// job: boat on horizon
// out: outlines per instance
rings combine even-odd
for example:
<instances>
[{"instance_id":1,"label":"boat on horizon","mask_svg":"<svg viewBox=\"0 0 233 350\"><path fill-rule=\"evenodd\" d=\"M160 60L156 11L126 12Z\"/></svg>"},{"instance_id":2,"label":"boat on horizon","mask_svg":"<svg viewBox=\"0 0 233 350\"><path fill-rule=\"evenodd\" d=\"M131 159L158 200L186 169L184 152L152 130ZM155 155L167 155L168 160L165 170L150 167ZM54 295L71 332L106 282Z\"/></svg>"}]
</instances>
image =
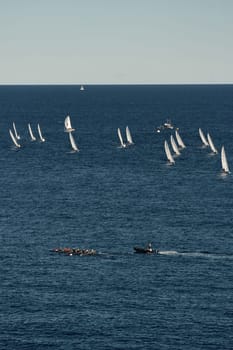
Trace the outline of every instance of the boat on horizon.
<instances>
[{"instance_id":1,"label":"boat on horizon","mask_svg":"<svg viewBox=\"0 0 233 350\"><path fill-rule=\"evenodd\" d=\"M28 128L31 139L31 141L35 141L36 139L36 138L33 134L30 123L28 123Z\"/></svg>"},{"instance_id":2,"label":"boat on horizon","mask_svg":"<svg viewBox=\"0 0 233 350\"><path fill-rule=\"evenodd\" d=\"M199 128L198 131L199 131L199 135L203 144L203 146L209 146L209 144L201 128Z\"/></svg>"},{"instance_id":3,"label":"boat on horizon","mask_svg":"<svg viewBox=\"0 0 233 350\"><path fill-rule=\"evenodd\" d=\"M168 143L165 139L164 146L166 155L168 160L170 164L175 164L175 162L170 150L169 145L168 147Z\"/></svg>"},{"instance_id":4,"label":"boat on horizon","mask_svg":"<svg viewBox=\"0 0 233 350\"><path fill-rule=\"evenodd\" d=\"M136 247L138 246L133 247L135 253L144 254L158 254L159 250L157 249L153 249L151 243L149 243L145 248L141 247Z\"/></svg>"},{"instance_id":5,"label":"boat on horizon","mask_svg":"<svg viewBox=\"0 0 233 350\"><path fill-rule=\"evenodd\" d=\"M209 145L211 149L214 154L217 154L218 152L215 146L209 133L207 133L207 138Z\"/></svg>"},{"instance_id":6,"label":"boat on horizon","mask_svg":"<svg viewBox=\"0 0 233 350\"><path fill-rule=\"evenodd\" d=\"M123 142L123 138L122 137L120 128L117 129L118 135L120 142L122 148L126 148L126 144Z\"/></svg>"},{"instance_id":7,"label":"boat on horizon","mask_svg":"<svg viewBox=\"0 0 233 350\"><path fill-rule=\"evenodd\" d=\"M18 141L20 139L20 135L17 133L16 127L14 121L13 123L13 128L15 136L15 137Z\"/></svg>"},{"instance_id":8,"label":"boat on horizon","mask_svg":"<svg viewBox=\"0 0 233 350\"><path fill-rule=\"evenodd\" d=\"M79 150L77 146L73 136L71 131L70 133L69 131L69 138L71 146L73 150L73 151L78 152L79 152Z\"/></svg>"},{"instance_id":9,"label":"boat on horizon","mask_svg":"<svg viewBox=\"0 0 233 350\"><path fill-rule=\"evenodd\" d=\"M222 169L223 173L227 174L231 173L230 172L227 159L226 156L225 150L224 146L222 146L221 151L221 159Z\"/></svg>"},{"instance_id":10,"label":"boat on horizon","mask_svg":"<svg viewBox=\"0 0 233 350\"><path fill-rule=\"evenodd\" d=\"M38 124L37 126L38 132L40 139L41 142L45 142L45 139L42 135L40 125Z\"/></svg>"},{"instance_id":11,"label":"boat on horizon","mask_svg":"<svg viewBox=\"0 0 233 350\"><path fill-rule=\"evenodd\" d=\"M126 126L126 136L128 144L129 145L133 145L134 143L132 139L131 133L128 126Z\"/></svg>"},{"instance_id":12,"label":"boat on horizon","mask_svg":"<svg viewBox=\"0 0 233 350\"><path fill-rule=\"evenodd\" d=\"M76 129L72 128L70 116L68 114L64 121L65 131L65 132L69 132L76 131L74 130Z\"/></svg>"},{"instance_id":13,"label":"boat on horizon","mask_svg":"<svg viewBox=\"0 0 233 350\"><path fill-rule=\"evenodd\" d=\"M14 144L17 148L20 148L21 146L17 141L11 129L9 129L9 133Z\"/></svg>"}]
</instances>

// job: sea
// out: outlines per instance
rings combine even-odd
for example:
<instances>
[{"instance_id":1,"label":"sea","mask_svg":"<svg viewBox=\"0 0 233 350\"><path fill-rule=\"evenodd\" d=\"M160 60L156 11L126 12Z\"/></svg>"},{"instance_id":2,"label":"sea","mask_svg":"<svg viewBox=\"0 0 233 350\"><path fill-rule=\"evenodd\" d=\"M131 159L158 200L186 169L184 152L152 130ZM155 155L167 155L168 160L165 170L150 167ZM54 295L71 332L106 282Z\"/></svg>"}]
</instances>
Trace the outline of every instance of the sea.
<instances>
[{"instance_id":1,"label":"sea","mask_svg":"<svg viewBox=\"0 0 233 350\"><path fill-rule=\"evenodd\" d=\"M233 85L86 85L82 92L79 85L31 85L0 86L0 278L0 350L7 350L90 350L140 349L185 350L228 350L233 348L233 174L222 175L220 153L224 144L229 167L233 171ZM186 147L175 158L175 165L168 164L164 149L165 139L170 146L170 138L177 128ZM54 248L96 249L96 255L72 255L54 252ZM72 151L68 135L64 130L64 118L70 114L74 138L80 152ZM134 145L121 149L117 131L120 127L124 142L126 125L130 129ZM219 154L213 154L209 147L203 147L198 131L200 127L205 135L210 134ZM150 241L159 254L136 254L133 247L145 247ZM20 148L15 147L9 135L14 121L19 136ZM174 128L157 130L169 118ZM45 142L39 142L37 128L39 122ZM31 141L27 123L31 125L36 141Z\"/></svg>"}]
</instances>

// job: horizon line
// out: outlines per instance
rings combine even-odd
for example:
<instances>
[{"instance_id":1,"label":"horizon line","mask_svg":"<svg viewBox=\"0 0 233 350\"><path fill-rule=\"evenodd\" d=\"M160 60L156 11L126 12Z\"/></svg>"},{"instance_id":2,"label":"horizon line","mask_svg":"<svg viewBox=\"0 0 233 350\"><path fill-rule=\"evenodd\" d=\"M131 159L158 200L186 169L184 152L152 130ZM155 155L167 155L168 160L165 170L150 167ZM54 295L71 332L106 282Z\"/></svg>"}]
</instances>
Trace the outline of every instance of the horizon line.
<instances>
[{"instance_id":1,"label":"horizon line","mask_svg":"<svg viewBox=\"0 0 233 350\"><path fill-rule=\"evenodd\" d=\"M0 86L39 86L37 85L46 86L48 85L53 86L81 86L106 85L142 85L146 86L157 85L233 85L233 82L185 82L179 83L0 83Z\"/></svg>"}]
</instances>

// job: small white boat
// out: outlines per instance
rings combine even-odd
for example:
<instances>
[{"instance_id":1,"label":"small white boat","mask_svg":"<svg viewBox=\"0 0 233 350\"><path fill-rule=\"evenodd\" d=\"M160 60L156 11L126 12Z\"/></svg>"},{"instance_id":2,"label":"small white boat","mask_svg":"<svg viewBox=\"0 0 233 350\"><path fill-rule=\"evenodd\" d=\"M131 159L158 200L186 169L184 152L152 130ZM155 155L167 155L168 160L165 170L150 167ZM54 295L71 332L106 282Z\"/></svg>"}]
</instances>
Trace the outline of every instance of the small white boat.
<instances>
[{"instance_id":1,"label":"small white boat","mask_svg":"<svg viewBox=\"0 0 233 350\"><path fill-rule=\"evenodd\" d=\"M214 154L217 154L218 152L215 146L214 145L214 144L211 137L209 133L207 133L207 138L209 145L211 149Z\"/></svg>"},{"instance_id":2,"label":"small white boat","mask_svg":"<svg viewBox=\"0 0 233 350\"><path fill-rule=\"evenodd\" d=\"M222 146L221 151L221 159L222 169L224 173L230 173L228 163L226 156L225 150L224 146Z\"/></svg>"},{"instance_id":3,"label":"small white boat","mask_svg":"<svg viewBox=\"0 0 233 350\"><path fill-rule=\"evenodd\" d=\"M70 116L68 115L65 119L64 123L65 127L65 132L71 132L75 130L76 129L72 128Z\"/></svg>"},{"instance_id":4,"label":"small white boat","mask_svg":"<svg viewBox=\"0 0 233 350\"><path fill-rule=\"evenodd\" d=\"M130 145L134 144L133 140L132 139L131 133L128 126L126 126L126 136L128 144Z\"/></svg>"},{"instance_id":5,"label":"small white boat","mask_svg":"<svg viewBox=\"0 0 233 350\"><path fill-rule=\"evenodd\" d=\"M122 137L120 128L117 129L119 139L121 144L121 147L124 148L126 147L126 145L123 141L123 138Z\"/></svg>"},{"instance_id":6,"label":"small white boat","mask_svg":"<svg viewBox=\"0 0 233 350\"><path fill-rule=\"evenodd\" d=\"M75 142L74 138L71 131L70 133L69 131L69 137L72 149L74 150L72 151L79 152L79 150Z\"/></svg>"},{"instance_id":7,"label":"small white boat","mask_svg":"<svg viewBox=\"0 0 233 350\"><path fill-rule=\"evenodd\" d=\"M177 142L179 146L179 147L184 148L186 147L179 133L178 134L178 130L176 130L175 133Z\"/></svg>"},{"instance_id":8,"label":"small white boat","mask_svg":"<svg viewBox=\"0 0 233 350\"><path fill-rule=\"evenodd\" d=\"M14 144L17 148L20 148L21 146L17 141L12 131L11 130L10 128L9 131L9 132L12 140Z\"/></svg>"},{"instance_id":9,"label":"small white boat","mask_svg":"<svg viewBox=\"0 0 233 350\"><path fill-rule=\"evenodd\" d=\"M204 134L201 128L197 129L199 130L199 134L202 142L204 146L209 146L209 144L205 136L204 135Z\"/></svg>"},{"instance_id":10,"label":"small white boat","mask_svg":"<svg viewBox=\"0 0 233 350\"><path fill-rule=\"evenodd\" d=\"M170 151L170 149L166 140L165 139L164 145L165 151L167 158L170 163L170 164L174 164L175 162L173 157Z\"/></svg>"},{"instance_id":11,"label":"small white boat","mask_svg":"<svg viewBox=\"0 0 233 350\"><path fill-rule=\"evenodd\" d=\"M83 85L81 85L80 90L80 91L84 91L85 90Z\"/></svg>"},{"instance_id":12,"label":"small white boat","mask_svg":"<svg viewBox=\"0 0 233 350\"><path fill-rule=\"evenodd\" d=\"M41 131L39 123L37 126L38 132L40 139L41 142L45 142L45 138L43 137Z\"/></svg>"},{"instance_id":13,"label":"small white boat","mask_svg":"<svg viewBox=\"0 0 233 350\"><path fill-rule=\"evenodd\" d=\"M16 127L14 121L13 123L13 128L15 136L15 137L18 141L20 138L19 134L17 132Z\"/></svg>"},{"instance_id":14,"label":"small white boat","mask_svg":"<svg viewBox=\"0 0 233 350\"><path fill-rule=\"evenodd\" d=\"M171 143L173 151L174 151L176 155L180 155L180 152L176 143L174 139L173 135L171 135L170 138Z\"/></svg>"},{"instance_id":15,"label":"small white boat","mask_svg":"<svg viewBox=\"0 0 233 350\"><path fill-rule=\"evenodd\" d=\"M31 141L35 141L36 139L34 135L33 134L30 123L29 122L28 127L29 132L31 139Z\"/></svg>"}]
</instances>

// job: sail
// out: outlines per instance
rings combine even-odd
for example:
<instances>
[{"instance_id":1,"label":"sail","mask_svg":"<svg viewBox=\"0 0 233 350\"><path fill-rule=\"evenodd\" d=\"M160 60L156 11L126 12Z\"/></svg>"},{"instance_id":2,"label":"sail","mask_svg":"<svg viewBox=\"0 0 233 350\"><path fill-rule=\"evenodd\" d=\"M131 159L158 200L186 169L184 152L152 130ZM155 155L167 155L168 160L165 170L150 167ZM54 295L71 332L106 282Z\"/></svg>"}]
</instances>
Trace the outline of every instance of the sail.
<instances>
[{"instance_id":1,"label":"sail","mask_svg":"<svg viewBox=\"0 0 233 350\"><path fill-rule=\"evenodd\" d=\"M176 139L178 144L181 148L185 148L186 147L182 140L180 135L179 134L177 130L175 131Z\"/></svg>"},{"instance_id":2,"label":"sail","mask_svg":"<svg viewBox=\"0 0 233 350\"><path fill-rule=\"evenodd\" d=\"M199 128L199 134L203 144L206 146L209 146L209 144L205 137L201 128Z\"/></svg>"},{"instance_id":3,"label":"sail","mask_svg":"<svg viewBox=\"0 0 233 350\"><path fill-rule=\"evenodd\" d=\"M165 151L167 158L170 163L174 164L175 162L171 154L170 149L166 140L165 139L164 148L165 146Z\"/></svg>"},{"instance_id":4,"label":"sail","mask_svg":"<svg viewBox=\"0 0 233 350\"><path fill-rule=\"evenodd\" d=\"M14 121L13 123L13 129L15 134L15 138L19 140L20 138L19 134L17 132L16 127Z\"/></svg>"},{"instance_id":5,"label":"sail","mask_svg":"<svg viewBox=\"0 0 233 350\"><path fill-rule=\"evenodd\" d=\"M121 146L121 147L125 148L126 146L123 141L121 133L120 128L117 129L118 133L118 136L120 140Z\"/></svg>"},{"instance_id":6,"label":"sail","mask_svg":"<svg viewBox=\"0 0 233 350\"><path fill-rule=\"evenodd\" d=\"M221 156L222 170L226 173L230 173L227 160L224 146L222 146L221 152Z\"/></svg>"},{"instance_id":7,"label":"sail","mask_svg":"<svg viewBox=\"0 0 233 350\"><path fill-rule=\"evenodd\" d=\"M31 126L32 125L28 124L29 133L32 141L35 141L36 140L35 136L34 136L32 131Z\"/></svg>"},{"instance_id":8,"label":"sail","mask_svg":"<svg viewBox=\"0 0 233 350\"><path fill-rule=\"evenodd\" d=\"M80 90L83 91L84 91L84 87L85 86L81 85Z\"/></svg>"},{"instance_id":9,"label":"sail","mask_svg":"<svg viewBox=\"0 0 233 350\"><path fill-rule=\"evenodd\" d=\"M173 135L170 136L171 143L173 150L174 151L176 155L180 155L180 153L177 145L174 139Z\"/></svg>"},{"instance_id":10,"label":"sail","mask_svg":"<svg viewBox=\"0 0 233 350\"><path fill-rule=\"evenodd\" d=\"M39 123L37 126L38 130L38 132L41 142L44 142L45 140L42 135Z\"/></svg>"},{"instance_id":11,"label":"sail","mask_svg":"<svg viewBox=\"0 0 233 350\"><path fill-rule=\"evenodd\" d=\"M9 131L9 132L12 140L16 147L20 148L21 147L20 144L19 145L12 131L11 130L10 128Z\"/></svg>"},{"instance_id":12,"label":"sail","mask_svg":"<svg viewBox=\"0 0 233 350\"><path fill-rule=\"evenodd\" d=\"M128 143L129 144L133 144L133 142L130 131L128 125L126 128L126 136Z\"/></svg>"},{"instance_id":13,"label":"sail","mask_svg":"<svg viewBox=\"0 0 233 350\"><path fill-rule=\"evenodd\" d=\"M207 137L209 145L213 153L217 154L218 152L214 145L214 144L211 137L209 133L207 133Z\"/></svg>"},{"instance_id":14,"label":"sail","mask_svg":"<svg viewBox=\"0 0 233 350\"><path fill-rule=\"evenodd\" d=\"M69 132L69 137L71 145L73 150L78 152L79 150L76 144L73 136L71 132Z\"/></svg>"},{"instance_id":15,"label":"sail","mask_svg":"<svg viewBox=\"0 0 233 350\"><path fill-rule=\"evenodd\" d=\"M76 129L72 128L70 116L68 115L65 119L64 123L65 125L65 130L66 132L70 132L75 130Z\"/></svg>"}]
</instances>

